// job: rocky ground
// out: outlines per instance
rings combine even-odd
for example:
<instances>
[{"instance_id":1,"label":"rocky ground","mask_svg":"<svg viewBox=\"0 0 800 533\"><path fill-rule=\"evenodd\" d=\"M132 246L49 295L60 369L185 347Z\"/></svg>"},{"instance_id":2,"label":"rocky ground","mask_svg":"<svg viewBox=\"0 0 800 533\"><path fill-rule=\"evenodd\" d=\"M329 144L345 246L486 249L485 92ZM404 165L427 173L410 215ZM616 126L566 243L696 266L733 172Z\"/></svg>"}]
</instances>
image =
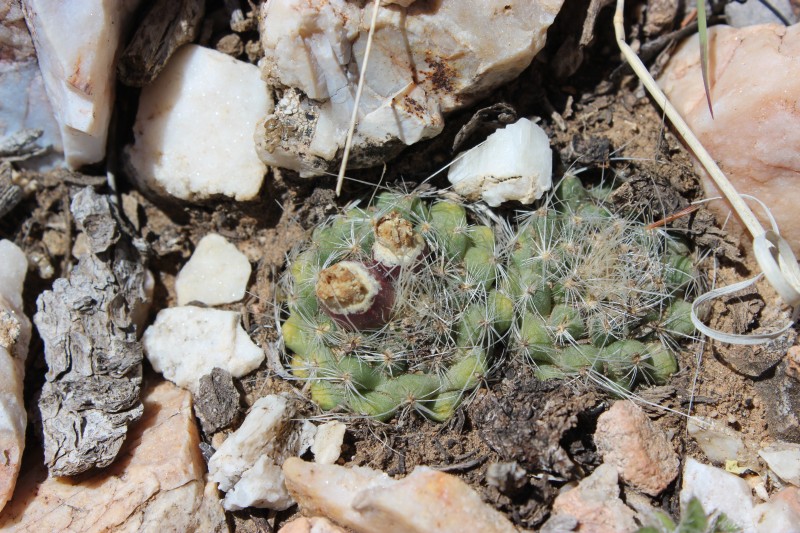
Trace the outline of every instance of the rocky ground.
<instances>
[{"instance_id":1,"label":"rocky ground","mask_svg":"<svg viewBox=\"0 0 800 533\"><path fill-rule=\"evenodd\" d=\"M342 517L308 487L314 475L329 476L347 495L372 486L389 491L385 478L347 479L361 470L307 472L287 458L298 454L308 460L307 431L316 431L320 442L322 423L339 420L346 425L340 452L328 461L346 467L370 467L412 487L395 488L398 498L443 482L434 472L447 472L467 484L490 507L477 509L473 522L504 531L508 521L517 528L553 531L632 531L654 523L657 509L678 519L693 494L750 531L792 531L800 514L800 371L796 327L764 346L737 346L701 338L680 347L678 372L664 386L639 388L631 402L621 400L584 379L539 382L524 364L501 355L493 370L452 418L440 424L408 410L385 422L323 412L309 400L301 382L287 380L280 353L276 352L278 283L287 256L319 224L350 202L369 198L377 184L409 189L425 181L432 187L448 187L446 174L434 175L460 151L480 143L488 133L521 117L538 117L552 144L555 176L578 171L586 184L612 179L624 184L613 205L621 213L642 213L649 222L665 219L704 194L692 160L630 71L621 64L614 42L609 1L568 0L547 33L547 44L520 76L472 104L448 115L442 133L405 149L383 167L349 170L342 197L336 198L333 177L302 178L292 171L271 169L257 197L243 202L220 196L178 202L136 187L123 169L117 177L118 206L125 223L109 243L97 244L96 231L69 206L85 187L107 194L107 175L98 167L40 172L15 167L16 183L25 183L23 198L0 217L0 238L11 240L24 251L29 267L23 294L25 315L35 316L38 297L90 254L101 258L107 250L140 249L154 278L152 301L145 323L152 326L159 311L202 299L182 290L179 274L207 235L215 232L234 244L245 260L220 275L246 279L246 293L212 306L232 320L225 350L258 350L253 363L215 375L182 378L174 353L144 361L144 416L116 446L120 459L108 466L92 455L99 468L79 473L68 482L48 478L40 450L53 434L39 412L40 397L52 381L43 335L34 328L24 385L29 424L21 474L13 498L0 515L0 527L32 531L45 527L92 531L103 527L161 528L168 519L179 529L275 532L300 515L322 514L359 532L376 526ZM720 286L740 281L758 272L746 238L721 228L711 212L704 208L670 221L669 228L689 239L698 260L698 286ZM661 70L679 37L692 32L691 10L667 0L652 0L628 5L629 36L653 70ZM715 328L742 334L774 330L790 318L770 284L761 279L753 288L715 301L705 322ZM208 2L195 41L253 65L262 57L256 23L258 3L244 5L238 25L230 25L230 2ZM228 472L238 461L263 462L262 471L285 464L290 492L303 508L292 505L281 483L268 497L273 506L237 505L230 489L221 508L216 484L235 486L246 474ZM138 90L120 87L112 152L131 142ZM249 422L282 444L251 444L264 452L247 458L233 444L250 438L237 431L258 410L276 415L278 422ZM411 497L398 513L408 516L433 512ZM200 332L217 327L198 318L179 317ZM431 480L406 478L420 465L433 469ZM114 494L98 512L96 498L85 487ZM133 505L161 493L170 495L144 511ZM377 496L363 505L388 514ZM156 444L170 441L176 450L172 459ZM279 406L259 399L286 392ZM499 216L511 216L519 204L497 208ZM476 495L458 485L468 506ZM224 352L217 367L240 356ZM308 419L320 427L310 430L299 421ZM159 373L186 389L171 387ZM51 471L60 458L46 458ZM176 512L197 515L174 519ZM441 530L460 530L452 522Z\"/></svg>"}]
</instances>

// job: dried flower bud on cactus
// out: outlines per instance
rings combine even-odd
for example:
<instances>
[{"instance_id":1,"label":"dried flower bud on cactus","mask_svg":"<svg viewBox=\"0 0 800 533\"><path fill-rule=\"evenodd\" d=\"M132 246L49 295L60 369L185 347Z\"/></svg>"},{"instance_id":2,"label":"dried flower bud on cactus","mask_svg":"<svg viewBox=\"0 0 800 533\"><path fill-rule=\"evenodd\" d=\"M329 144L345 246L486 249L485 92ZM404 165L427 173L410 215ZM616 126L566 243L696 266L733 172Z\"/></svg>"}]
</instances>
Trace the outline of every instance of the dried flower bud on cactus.
<instances>
[{"instance_id":1,"label":"dried flower bud on cactus","mask_svg":"<svg viewBox=\"0 0 800 533\"><path fill-rule=\"evenodd\" d=\"M372 248L374 260L388 269L391 273L396 273L397 269L413 267L422 259L425 251L425 242L421 235L416 231L410 221L404 218L396 211L391 211L385 216L380 218L375 224L375 241Z\"/></svg>"},{"instance_id":2,"label":"dried flower bud on cactus","mask_svg":"<svg viewBox=\"0 0 800 533\"><path fill-rule=\"evenodd\" d=\"M394 300L394 288L378 268L368 266L356 261L341 261L319 272L315 290L318 301L325 313L343 327L353 329L372 329L380 327L388 322Z\"/></svg>"}]
</instances>

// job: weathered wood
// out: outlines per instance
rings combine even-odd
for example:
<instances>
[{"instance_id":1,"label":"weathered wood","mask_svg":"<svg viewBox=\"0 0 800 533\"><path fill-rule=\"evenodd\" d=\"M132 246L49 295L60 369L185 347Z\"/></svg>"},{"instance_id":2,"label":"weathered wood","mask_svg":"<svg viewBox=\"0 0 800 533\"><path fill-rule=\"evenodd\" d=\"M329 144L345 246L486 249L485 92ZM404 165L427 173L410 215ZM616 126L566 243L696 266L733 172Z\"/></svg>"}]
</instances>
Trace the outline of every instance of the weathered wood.
<instances>
[{"instance_id":1,"label":"weathered wood","mask_svg":"<svg viewBox=\"0 0 800 533\"><path fill-rule=\"evenodd\" d=\"M140 394L143 352L132 316L136 308L145 301L145 269L140 255L120 230L108 198L87 187L74 196L71 211L78 227L86 236L89 250L67 276L54 282L52 290L44 292L38 299L34 321L45 344L45 357L49 368L39 401L44 437L45 461L52 475L61 476L74 475L96 467L105 467L114 460L125 438L129 424L142 416Z\"/></svg>"},{"instance_id":2,"label":"weathered wood","mask_svg":"<svg viewBox=\"0 0 800 533\"><path fill-rule=\"evenodd\" d=\"M0 219L4 216L20 203L24 197L24 193L21 187L14 182L12 176L12 169L10 163L4 161L0 163Z\"/></svg>"},{"instance_id":3,"label":"weathered wood","mask_svg":"<svg viewBox=\"0 0 800 533\"><path fill-rule=\"evenodd\" d=\"M120 58L117 69L118 77L123 84L136 87L142 87L151 83L163 68L174 51L184 44L192 42L197 36L205 9L204 0L157 0L143 20Z\"/></svg>"}]
</instances>

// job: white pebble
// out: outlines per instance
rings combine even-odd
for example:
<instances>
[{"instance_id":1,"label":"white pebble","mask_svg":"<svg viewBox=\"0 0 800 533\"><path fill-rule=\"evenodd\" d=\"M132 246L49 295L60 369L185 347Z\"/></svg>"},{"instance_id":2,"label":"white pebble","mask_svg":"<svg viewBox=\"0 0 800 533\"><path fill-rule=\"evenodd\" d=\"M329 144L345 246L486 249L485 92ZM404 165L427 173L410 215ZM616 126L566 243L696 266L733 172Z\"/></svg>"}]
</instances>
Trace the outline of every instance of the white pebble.
<instances>
[{"instance_id":1,"label":"white pebble","mask_svg":"<svg viewBox=\"0 0 800 533\"><path fill-rule=\"evenodd\" d=\"M344 423L335 421L331 421L318 426L311 450L314 455L314 462L322 464L334 464L341 454L341 450L346 428Z\"/></svg>"},{"instance_id":2,"label":"white pebble","mask_svg":"<svg viewBox=\"0 0 800 533\"><path fill-rule=\"evenodd\" d=\"M522 118L515 123L498 130L489 136L485 142L460 155L449 169L448 178L453 185L456 192L471 200L483 199L490 206L497 206L506 201L517 200L524 204L529 204L538 199L552 187L552 152L547 135L541 127L527 119Z\"/></svg>"},{"instance_id":3,"label":"white pebble","mask_svg":"<svg viewBox=\"0 0 800 533\"><path fill-rule=\"evenodd\" d=\"M759 454L766 462L771 470L782 480L795 486L800 486L800 444L789 443L785 442L777 442L760 451Z\"/></svg>"},{"instance_id":4,"label":"white pebble","mask_svg":"<svg viewBox=\"0 0 800 533\"><path fill-rule=\"evenodd\" d=\"M154 324L144 332L143 341L145 354L155 370L174 383L195 393L200 379L217 367L227 370L233 377L241 377L258 368L265 356L263 350L255 345L241 326L239 313L191 306L162 309L158 314Z\"/></svg>"},{"instance_id":5,"label":"white pebble","mask_svg":"<svg viewBox=\"0 0 800 533\"><path fill-rule=\"evenodd\" d=\"M201 239L190 259L179 272L175 282L178 306L183 306L195 300L208 305L216 305L235 302L243 299L251 271L251 266L246 256L239 251L237 247L218 234L209 234Z\"/></svg>"},{"instance_id":6,"label":"white pebble","mask_svg":"<svg viewBox=\"0 0 800 533\"><path fill-rule=\"evenodd\" d=\"M257 155L253 138L256 120L272 110L272 103L257 67L213 50L194 45L186 45L175 54L155 81L142 91L136 122L134 126L135 144L126 150L137 181L156 192L191 201L200 200L216 195L225 195L240 201L254 199L260 190L266 168Z\"/></svg>"}]
</instances>

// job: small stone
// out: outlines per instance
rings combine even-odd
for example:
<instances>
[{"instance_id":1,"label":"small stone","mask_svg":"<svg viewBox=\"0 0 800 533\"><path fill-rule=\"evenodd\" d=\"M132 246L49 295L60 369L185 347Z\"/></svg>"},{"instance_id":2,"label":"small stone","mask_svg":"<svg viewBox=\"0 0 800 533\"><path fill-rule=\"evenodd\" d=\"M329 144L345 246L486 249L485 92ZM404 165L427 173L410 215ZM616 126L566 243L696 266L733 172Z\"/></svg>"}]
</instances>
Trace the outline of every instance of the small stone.
<instances>
[{"instance_id":1,"label":"small stone","mask_svg":"<svg viewBox=\"0 0 800 533\"><path fill-rule=\"evenodd\" d=\"M673 55L659 80L660 85L675 107L739 192L753 195L769 207L778 224L782 236L789 242L795 253L800 255L800 219L796 211L800 200L798 182L800 174L800 108L795 104L800 98L800 78L796 75L797 59L800 54L800 25L763 24L744 28L733 28L719 25L710 27L708 33L710 94L714 110L714 118L710 115L703 86L697 34L684 41ZM730 210L726 202L709 202L709 207L715 210L720 221L726 220ZM719 192L704 171L700 171L708 197L719 196ZM754 206L753 210L767 229L769 225L763 210ZM742 228L735 216L725 228Z\"/></svg>"},{"instance_id":2,"label":"small stone","mask_svg":"<svg viewBox=\"0 0 800 533\"><path fill-rule=\"evenodd\" d=\"M594 437L595 443L605 463L615 467L623 481L628 485L647 494L655 496L662 492L677 477L679 470L679 458L664 435L632 401L616 401L613 406L598 418L597 429Z\"/></svg>"},{"instance_id":3,"label":"small stone","mask_svg":"<svg viewBox=\"0 0 800 533\"><path fill-rule=\"evenodd\" d=\"M314 456L314 462L321 464L334 464L340 456L343 441L346 429L346 424L336 421L331 421L318 426L311 449Z\"/></svg>"},{"instance_id":4,"label":"small stone","mask_svg":"<svg viewBox=\"0 0 800 533\"><path fill-rule=\"evenodd\" d=\"M340 528L332 523L327 519L322 517L314 517L310 518L300 517L289 522L280 529L277 533L347 533L345 529Z\"/></svg>"},{"instance_id":5,"label":"small stone","mask_svg":"<svg viewBox=\"0 0 800 533\"><path fill-rule=\"evenodd\" d=\"M48 476L39 454L36 465L28 470L20 480L14 498L0 516L0 529L7 531L66 531L75 532L108 531L163 531L166 523L172 531L197 531L202 517L214 514L214 505L219 508L219 500L213 492L206 495L205 466L199 451L199 437L192 413L190 394L165 381L151 386L145 391L143 416L131 428L117 461L105 469L88 473L78 478L66 480Z\"/></svg>"},{"instance_id":6,"label":"small stone","mask_svg":"<svg viewBox=\"0 0 800 533\"><path fill-rule=\"evenodd\" d=\"M222 53L195 45L186 45L175 53L154 82L143 89L134 129L135 143L126 149L134 178L142 185L160 194L191 201L203 200L216 195L225 195L239 201L255 199L260 189L267 168L257 156L253 139L257 118L272 111L272 103L256 66L232 58Z\"/></svg>"},{"instance_id":7,"label":"small stone","mask_svg":"<svg viewBox=\"0 0 800 533\"><path fill-rule=\"evenodd\" d=\"M0 240L0 312L0 457L0 511L12 496L20 469L25 443L25 436L27 424L27 413L24 402L23 386L29 342L31 337L31 322L24 314L22 307L22 291L28 265L25 253L9 240Z\"/></svg>"},{"instance_id":8,"label":"small stone","mask_svg":"<svg viewBox=\"0 0 800 533\"><path fill-rule=\"evenodd\" d=\"M548 522L567 516L577 519L579 531L591 531L595 533L618 533L633 532L639 529L634 519L635 513L622 502L619 498L618 476L616 467L606 464L601 464L591 475L580 482L578 486L563 493L556 497L552 508L553 516Z\"/></svg>"},{"instance_id":9,"label":"small stone","mask_svg":"<svg viewBox=\"0 0 800 533\"><path fill-rule=\"evenodd\" d=\"M715 464L722 465L729 460L744 460L745 446L740 434L727 428L717 426L711 421L693 417L687 421L687 432L696 442L708 459Z\"/></svg>"},{"instance_id":10,"label":"small stone","mask_svg":"<svg viewBox=\"0 0 800 533\"><path fill-rule=\"evenodd\" d=\"M482 199L489 205L495 207L506 201L516 200L524 204L529 204L541 198L544 193L552 187L552 152L547 135L542 128L528 119L523 119L494 132L481 144L458 156L450 167L448 173L448 180L454 185L454 191L470 200Z\"/></svg>"},{"instance_id":11,"label":"small stone","mask_svg":"<svg viewBox=\"0 0 800 533\"><path fill-rule=\"evenodd\" d=\"M183 306L195 301L212 306L240 301L244 296L251 273L251 266L246 256L239 251L237 247L218 234L209 234L201 239L191 257L177 275L175 285L178 306Z\"/></svg>"},{"instance_id":12,"label":"small stone","mask_svg":"<svg viewBox=\"0 0 800 533\"><path fill-rule=\"evenodd\" d=\"M241 326L239 313L191 306L164 309L159 312L153 325L147 328L142 338L145 354L155 370L174 383L196 393L200 378L218 367L225 370L235 377L241 377L258 368L265 357L263 350L255 345Z\"/></svg>"},{"instance_id":13,"label":"small stone","mask_svg":"<svg viewBox=\"0 0 800 533\"><path fill-rule=\"evenodd\" d=\"M680 494L681 509L685 510L690 500L694 497L700 501L706 513L717 511L724 513L728 519L746 532L754 531L753 501L750 488L746 481L737 476L715 467L702 464L692 458L687 458L684 467L682 488Z\"/></svg>"},{"instance_id":14,"label":"small stone","mask_svg":"<svg viewBox=\"0 0 800 533\"><path fill-rule=\"evenodd\" d=\"M230 511L253 507L283 510L291 506L294 502L287 491L281 466L287 458L302 454L307 450L314 435L315 428L309 421L301 423L295 420L296 410L287 397L282 395L269 395L257 400L241 426L222 443L208 463L209 479L219 484L219 488L226 493L223 503L224 508Z\"/></svg>"},{"instance_id":15,"label":"small stone","mask_svg":"<svg viewBox=\"0 0 800 533\"><path fill-rule=\"evenodd\" d=\"M800 488L788 486L774 494L770 501L781 501L787 504L796 513L800 516Z\"/></svg>"},{"instance_id":16,"label":"small stone","mask_svg":"<svg viewBox=\"0 0 800 533\"><path fill-rule=\"evenodd\" d=\"M775 500L757 505L754 509L754 517L757 533L791 533L795 532L800 524L800 516L791 505L784 501L779 500Z\"/></svg>"},{"instance_id":17,"label":"small stone","mask_svg":"<svg viewBox=\"0 0 800 533\"><path fill-rule=\"evenodd\" d=\"M789 443L785 442L778 442L768 446L758 453L764 460L772 471L782 480L795 486L800 486L800 444Z\"/></svg>"},{"instance_id":18,"label":"small stone","mask_svg":"<svg viewBox=\"0 0 800 533\"><path fill-rule=\"evenodd\" d=\"M238 417L240 397L239 392L236 388L230 373L220 368L214 368L211 373L201 377L197 394L194 399L195 412L199 419L206 435L211 435L231 425Z\"/></svg>"},{"instance_id":19,"label":"small stone","mask_svg":"<svg viewBox=\"0 0 800 533\"><path fill-rule=\"evenodd\" d=\"M393 480L385 473L364 467L348 467L310 463L292 457L284 462L287 489L305 513L329 517L340 525L359 533L372 533L376 531L387 533L427 533L433 531L440 533L462 533L467 525L469 530L488 533L517 531L501 513L484 503L476 492L456 477L419 465L410 475L399 481Z\"/></svg>"},{"instance_id":20,"label":"small stone","mask_svg":"<svg viewBox=\"0 0 800 533\"><path fill-rule=\"evenodd\" d=\"M115 60L117 51L140 0L113 2L74 0L53 3L47 0L24 0L23 4L27 23L36 48L38 62L50 102L59 125L66 162L73 169L103 160L106 154L106 143L115 87Z\"/></svg>"},{"instance_id":21,"label":"small stone","mask_svg":"<svg viewBox=\"0 0 800 533\"><path fill-rule=\"evenodd\" d=\"M494 463L489 464L486 471L486 480L487 484L496 488L502 493L508 495L512 495L518 493L528 482L527 473L515 460L514 462Z\"/></svg>"},{"instance_id":22,"label":"small stone","mask_svg":"<svg viewBox=\"0 0 800 533\"><path fill-rule=\"evenodd\" d=\"M240 57L244 52L244 44L240 36L235 33L231 33L220 38L215 47L217 51L233 57Z\"/></svg>"},{"instance_id":23,"label":"small stone","mask_svg":"<svg viewBox=\"0 0 800 533\"><path fill-rule=\"evenodd\" d=\"M724 11L726 17L730 25L737 28L769 23L774 24L784 24L784 19L788 21L788 25L794 24L798 21L797 17L793 11L790 0L770 0L769 6L759 0L740 0L725 4ZM780 13L782 18L777 16L774 10L776 10Z\"/></svg>"}]
</instances>

